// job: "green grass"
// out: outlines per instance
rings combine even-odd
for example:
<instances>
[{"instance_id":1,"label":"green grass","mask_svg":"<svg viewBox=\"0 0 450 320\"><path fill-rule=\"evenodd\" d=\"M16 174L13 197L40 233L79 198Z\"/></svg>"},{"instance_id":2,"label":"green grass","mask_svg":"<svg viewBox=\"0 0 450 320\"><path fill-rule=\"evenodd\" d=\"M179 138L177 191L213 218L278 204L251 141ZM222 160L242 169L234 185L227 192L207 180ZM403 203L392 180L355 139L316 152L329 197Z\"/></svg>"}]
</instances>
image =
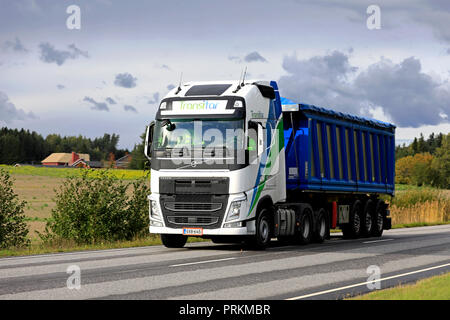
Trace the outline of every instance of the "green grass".
<instances>
[{"instance_id":1,"label":"green grass","mask_svg":"<svg viewBox=\"0 0 450 320\"><path fill-rule=\"evenodd\" d=\"M34 217L26 217L25 216L24 221L32 221L47 222L50 218Z\"/></svg>"},{"instance_id":2,"label":"green grass","mask_svg":"<svg viewBox=\"0 0 450 320\"><path fill-rule=\"evenodd\" d=\"M427 187L423 187L419 189L412 189L400 191L397 192L395 197L394 197L389 201L391 205L394 205L401 208L410 207L418 203L422 203L434 201L443 202L450 202L450 198L448 190L441 190Z\"/></svg>"},{"instance_id":3,"label":"green grass","mask_svg":"<svg viewBox=\"0 0 450 320\"><path fill-rule=\"evenodd\" d=\"M76 177L81 175L81 171L86 169L76 168L63 168L41 167L23 166L17 167L4 165L0 165L0 169L4 169L11 174L16 175L23 175L40 176L62 178L72 177L74 176ZM148 171L139 170L121 169L114 169L110 171L116 178L126 180L135 180L141 178L147 177L149 173ZM93 169L93 173L92 177L95 177L95 171L105 170L107 169Z\"/></svg>"},{"instance_id":4,"label":"green grass","mask_svg":"<svg viewBox=\"0 0 450 320\"><path fill-rule=\"evenodd\" d=\"M103 242L94 244L78 245L70 241L63 241L56 243L32 243L30 246L22 248L18 248L0 249L0 257L21 256L42 254L53 253L72 252L88 250L94 250L113 249L122 248L141 247L158 245L162 244L159 236L154 234L147 237L129 241ZM210 240L194 237L188 237L188 243L197 242L210 241Z\"/></svg>"},{"instance_id":5,"label":"green grass","mask_svg":"<svg viewBox=\"0 0 450 320\"><path fill-rule=\"evenodd\" d=\"M415 190L420 190L424 188L425 187L420 186L404 184L395 184L395 191ZM431 190L431 187L430 188Z\"/></svg>"},{"instance_id":6,"label":"green grass","mask_svg":"<svg viewBox=\"0 0 450 320\"><path fill-rule=\"evenodd\" d=\"M445 274L421 280L414 284L402 285L396 287L372 292L368 294L351 298L353 300L450 300L450 273Z\"/></svg>"}]
</instances>

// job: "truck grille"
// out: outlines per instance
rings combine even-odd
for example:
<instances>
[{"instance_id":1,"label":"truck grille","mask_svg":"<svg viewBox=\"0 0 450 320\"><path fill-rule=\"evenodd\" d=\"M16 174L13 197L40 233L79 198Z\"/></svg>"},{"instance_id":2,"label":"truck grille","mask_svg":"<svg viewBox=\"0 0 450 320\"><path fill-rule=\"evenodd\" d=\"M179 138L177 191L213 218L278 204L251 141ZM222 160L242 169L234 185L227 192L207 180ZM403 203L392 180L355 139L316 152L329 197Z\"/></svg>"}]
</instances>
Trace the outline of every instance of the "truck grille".
<instances>
[{"instance_id":1,"label":"truck grille","mask_svg":"<svg viewBox=\"0 0 450 320\"><path fill-rule=\"evenodd\" d=\"M210 217L190 216L171 216L169 217L168 218L169 222L174 224L181 225L181 224L186 225L209 225L217 223L219 219L218 217Z\"/></svg>"},{"instance_id":2,"label":"truck grille","mask_svg":"<svg viewBox=\"0 0 450 320\"><path fill-rule=\"evenodd\" d=\"M194 193L192 194L161 194L160 197L161 209L166 226L170 228L180 228L192 226L195 227L202 227L206 229L211 229L220 228L222 222L224 217L228 201L228 195L203 194L199 193Z\"/></svg>"},{"instance_id":3,"label":"truck grille","mask_svg":"<svg viewBox=\"0 0 450 320\"><path fill-rule=\"evenodd\" d=\"M211 212L219 210L222 208L222 203L199 203L177 202L166 202L165 201L164 206L167 210L174 211L198 211Z\"/></svg>"}]
</instances>

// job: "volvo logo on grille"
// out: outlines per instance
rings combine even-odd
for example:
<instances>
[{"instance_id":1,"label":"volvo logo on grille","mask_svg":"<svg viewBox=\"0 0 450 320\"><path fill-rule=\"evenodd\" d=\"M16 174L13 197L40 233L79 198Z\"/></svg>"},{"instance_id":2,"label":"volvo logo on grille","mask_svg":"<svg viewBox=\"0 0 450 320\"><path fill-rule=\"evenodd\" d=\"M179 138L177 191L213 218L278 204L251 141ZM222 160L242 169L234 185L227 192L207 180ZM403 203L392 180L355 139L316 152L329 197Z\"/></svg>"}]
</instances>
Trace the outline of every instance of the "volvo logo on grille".
<instances>
[{"instance_id":1,"label":"volvo logo on grille","mask_svg":"<svg viewBox=\"0 0 450 320\"><path fill-rule=\"evenodd\" d=\"M197 162L196 161L192 161L190 165L191 165L191 167L195 168L197 166Z\"/></svg>"}]
</instances>

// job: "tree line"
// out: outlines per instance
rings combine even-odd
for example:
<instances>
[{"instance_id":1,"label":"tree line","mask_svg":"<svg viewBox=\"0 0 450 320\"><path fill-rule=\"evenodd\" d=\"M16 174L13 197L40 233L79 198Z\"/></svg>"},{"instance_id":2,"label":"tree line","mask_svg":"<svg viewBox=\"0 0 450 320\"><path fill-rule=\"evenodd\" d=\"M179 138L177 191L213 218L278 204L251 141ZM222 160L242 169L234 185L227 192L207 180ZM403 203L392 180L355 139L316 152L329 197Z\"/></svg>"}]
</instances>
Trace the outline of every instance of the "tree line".
<instances>
[{"instance_id":1,"label":"tree line","mask_svg":"<svg viewBox=\"0 0 450 320\"><path fill-rule=\"evenodd\" d=\"M415 138L413 142L408 145L404 144L396 147L396 183L417 185L419 186L426 185L441 188L450 189L450 133L445 135L441 133L436 136L433 132L426 140L421 133L419 138Z\"/></svg>"},{"instance_id":2,"label":"tree line","mask_svg":"<svg viewBox=\"0 0 450 320\"><path fill-rule=\"evenodd\" d=\"M0 129L0 164L14 164L19 163L38 164L49 155L52 153L69 153L73 151L79 153L86 153L90 155L90 159L99 161L104 160L109 160L112 154L117 159L129 152L127 149L120 149L116 147L119 141L119 135L113 134L105 134L101 137L92 139L81 136L62 136L58 134L51 134L44 138L38 133L23 129L11 129L4 127Z\"/></svg>"},{"instance_id":3,"label":"tree line","mask_svg":"<svg viewBox=\"0 0 450 320\"><path fill-rule=\"evenodd\" d=\"M432 133L426 140L421 132L419 139L416 137L410 145L403 144L396 147L395 155L397 160L404 157L409 156L413 156L419 153L429 153L432 155L434 155L437 149L441 147L444 136L445 135L441 133L437 134Z\"/></svg>"}]
</instances>

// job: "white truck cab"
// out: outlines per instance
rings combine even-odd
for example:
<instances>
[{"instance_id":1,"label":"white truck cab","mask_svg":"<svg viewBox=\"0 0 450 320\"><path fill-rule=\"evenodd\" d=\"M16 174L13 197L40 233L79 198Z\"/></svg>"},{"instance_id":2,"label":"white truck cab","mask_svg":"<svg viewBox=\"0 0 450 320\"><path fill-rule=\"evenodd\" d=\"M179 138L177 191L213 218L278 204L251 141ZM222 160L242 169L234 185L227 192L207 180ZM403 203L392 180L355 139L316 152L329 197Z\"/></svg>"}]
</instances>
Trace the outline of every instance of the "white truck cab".
<instances>
[{"instance_id":1,"label":"white truck cab","mask_svg":"<svg viewBox=\"0 0 450 320\"><path fill-rule=\"evenodd\" d=\"M188 236L197 236L211 239L216 242L248 240L262 247L270 241L274 204L286 199L284 160L283 124L279 92L275 82L248 80L244 82L237 81L190 82L173 89L161 101L154 121L148 126L145 153L151 162L150 223L149 233L160 234L164 245L168 247L183 247Z\"/></svg>"}]
</instances>

